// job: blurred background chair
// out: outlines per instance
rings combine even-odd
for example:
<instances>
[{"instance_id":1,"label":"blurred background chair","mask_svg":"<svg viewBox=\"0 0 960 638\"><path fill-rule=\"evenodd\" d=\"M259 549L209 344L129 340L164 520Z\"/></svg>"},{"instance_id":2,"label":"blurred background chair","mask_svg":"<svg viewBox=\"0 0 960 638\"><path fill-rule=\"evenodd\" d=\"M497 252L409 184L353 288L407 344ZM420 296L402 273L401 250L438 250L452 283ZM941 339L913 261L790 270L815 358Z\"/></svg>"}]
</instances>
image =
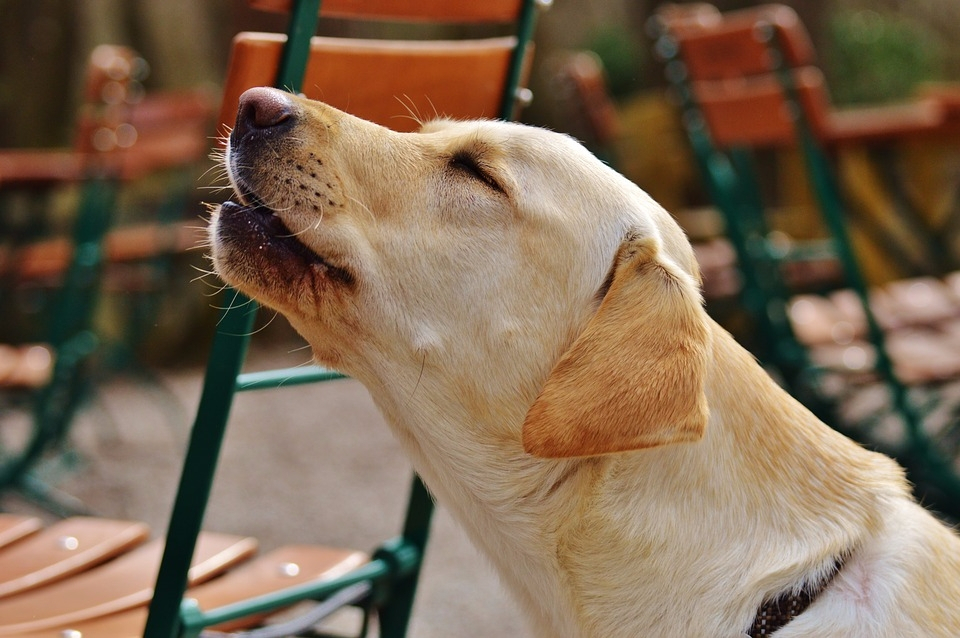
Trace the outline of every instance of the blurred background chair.
<instances>
[{"instance_id":1,"label":"blurred background chair","mask_svg":"<svg viewBox=\"0 0 960 638\"><path fill-rule=\"evenodd\" d=\"M73 148L61 150L0 150L0 192L6 205L13 193L30 195L41 206L50 204L54 192L68 187L78 189L70 234L48 239L33 239L28 230L40 220L22 219L6 208L2 220L6 227L0 251L0 297L5 305L4 322L27 343L0 344L0 387L4 392L7 417L15 406L27 404L29 416L20 419L6 418L0 426L0 490L18 488L51 508L63 506L31 472L43 454L60 445L89 382L88 362L102 340L95 329L95 314L105 280L128 295L157 294L169 256L183 251L195 244L195 232L180 221L183 194L194 187L195 168L207 152L207 137L213 124L213 105L208 94L199 90L145 95L141 84L147 63L128 47L100 45L91 54ZM118 201L124 189L165 172L175 174L173 189L165 181L163 214L135 225L115 226ZM22 298L29 296L37 306L13 329ZM129 270L149 262L135 278ZM139 335L129 334L126 342L131 348ZM145 322L125 321L132 328Z\"/></svg>"},{"instance_id":2,"label":"blurred background chair","mask_svg":"<svg viewBox=\"0 0 960 638\"><path fill-rule=\"evenodd\" d=\"M757 327L754 348L762 362L778 374L788 389L832 426L896 457L905 465L922 501L951 517L960 516L960 477L956 464L960 441L955 381L960 371L960 296L947 269L953 262L934 229L924 228L903 209L904 227L913 231L890 233L873 219L853 219L835 173L833 153L843 144L875 144L898 138L943 134L948 123L943 105L930 98L893 106L839 111L831 107L821 71L814 64L814 50L793 9L773 4L723 15L708 4L665 6L655 21L656 47L682 108L682 120L709 194L723 215L727 234L735 248L743 283L741 298ZM876 236L906 261L909 253L896 251L901 242L922 245L914 254L939 257L917 266L947 277L891 282L879 288L868 287L849 232L852 222ZM778 151L797 149L819 216L802 218L799 228L785 223L787 214L770 203Z\"/></svg>"}]
</instances>

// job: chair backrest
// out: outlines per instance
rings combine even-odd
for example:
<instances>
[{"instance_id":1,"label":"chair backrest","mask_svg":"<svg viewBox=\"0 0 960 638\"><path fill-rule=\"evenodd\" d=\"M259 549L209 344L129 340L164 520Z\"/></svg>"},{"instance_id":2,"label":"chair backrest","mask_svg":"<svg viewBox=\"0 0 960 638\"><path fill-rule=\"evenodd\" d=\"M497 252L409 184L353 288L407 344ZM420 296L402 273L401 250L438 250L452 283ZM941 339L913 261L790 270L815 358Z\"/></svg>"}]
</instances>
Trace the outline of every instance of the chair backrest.
<instances>
[{"instance_id":1,"label":"chair backrest","mask_svg":"<svg viewBox=\"0 0 960 638\"><path fill-rule=\"evenodd\" d=\"M499 117L510 120L516 111L519 90L529 68L530 43L536 6L548 4L542 0L493 0L482 2L449 2L445 0L328 0L321 5L319 0L249 0L253 8L291 12L287 35L242 33L234 38L221 113L222 125L231 125L236 113L238 96L253 86L270 85L305 94L394 129L411 130L417 126L416 118L440 115L461 118ZM215 337L168 533L176 542L167 544L145 633L148 638L170 638L183 629L179 613L186 573L205 510L234 391L337 378L337 374L320 369L296 369L238 377L253 324L256 305L230 289ZM406 629L433 505L420 480L415 478L400 539L386 543L373 556L383 570L400 581L398 603L381 610L381 636L402 636ZM508 36L468 41L397 41L313 38L319 14L349 18L447 24L490 24L511 30ZM202 613L191 626L204 627Z\"/></svg>"},{"instance_id":2,"label":"chair backrest","mask_svg":"<svg viewBox=\"0 0 960 638\"><path fill-rule=\"evenodd\" d=\"M77 171L75 178L83 181L73 235L73 258L65 275L49 339L56 345L89 323L99 282L98 274L103 262L103 241L112 220L119 183L138 179L154 172L197 164L207 153L207 141L211 130L213 110L209 93L199 90L145 95L142 83L148 64L130 48L113 45L100 45L91 53L85 88L85 99L78 118L74 147Z\"/></svg>"},{"instance_id":3,"label":"chair backrest","mask_svg":"<svg viewBox=\"0 0 960 638\"><path fill-rule=\"evenodd\" d=\"M437 23L513 23L519 19L523 3L516 0L488 0L484 2L451 2L444 0L324 0L322 7L322 14L330 17L419 21ZM248 0L251 7L261 10L288 13L294 8L295 0Z\"/></svg>"},{"instance_id":4,"label":"chair backrest","mask_svg":"<svg viewBox=\"0 0 960 638\"><path fill-rule=\"evenodd\" d=\"M816 134L823 132L829 101L823 76L815 65L815 53L808 35L795 12L784 5L762 5L757 7L723 15L710 14L707 20L679 19L664 21L665 27L680 46L678 59L682 61L687 83L708 127L713 143L722 149L739 145L762 146L796 145L798 114L792 102L795 98L803 109L803 116ZM791 76L792 89L784 85L784 72Z\"/></svg>"},{"instance_id":5,"label":"chair backrest","mask_svg":"<svg viewBox=\"0 0 960 638\"><path fill-rule=\"evenodd\" d=\"M847 230L848 217L833 168L823 146L830 108L821 73L813 65L813 48L794 11L784 5L767 5L700 20L660 20L658 50L667 60L667 76L682 101L684 124L710 194L723 213L729 235L736 248L744 281L743 302L757 321L764 351L759 357L778 367L792 393L817 402L816 375L805 352L793 332L786 311L792 292L782 267L793 251L778 250L769 240L768 208L762 201L753 150L792 144L799 149L820 216L848 287L853 291L866 325L867 337L875 353L873 371L889 391L891 408L903 419L906 442L890 451L913 458L913 467L938 475L956 492L958 484L924 433L920 412L894 371L882 331L870 305L866 285ZM814 408L825 421L842 428L834 414ZM872 445L885 445L866 431L860 438Z\"/></svg>"},{"instance_id":6,"label":"chair backrest","mask_svg":"<svg viewBox=\"0 0 960 638\"><path fill-rule=\"evenodd\" d=\"M397 130L411 131L419 128L418 119L439 116L458 118L494 118L501 115L501 88L516 42L514 37L491 38L482 40L434 42L408 41L404 42L314 37L311 43L311 53L301 91L306 97L319 100L363 118ZM271 84L274 70L279 62L285 37L279 34L241 33L234 40L231 67L223 103L222 122L229 123L235 117L239 95L247 88ZM373 68L378 74L376 80L359 78L368 78ZM472 80L467 83L463 82L464 75Z\"/></svg>"},{"instance_id":7,"label":"chair backrest","mask_svg":"<svg viewBox=\"0 0 960 638\"><path fill-rule=\"evenodd\" d=\"M309 53L296 91L395 130L415 130L419 125L416 118L442 116L457 118L513 118L520 75L526 76L530 51L528 31L501 37L466 40L387 40L311 37ZM499 0L481 3L441 2L328 0L321 5L322 15L359 19L375 19L417 23L464 24L510 24L531 20L529 3L522 0ZM234 38L220 117L221 124L232 125L240 94L249 87L271 85L290 88L276 76L289 37L281 34L241 33ZM268 10L288 10L292 0L252 0L252 7ZM515 88L504 91L505 83Z\"/></svg>"},{"instance_id":8,"label":"chair backrest","mask_svg":"<svg viewBox=\"0 0 960 638\"><path fill-rule=\"evenodd\" d=\"M812 66L815 52L793 9L780 5L764 5L722 15L710 6L693 9L674 8L657 16L654 27L657 38L656 50L665 60L665 71L683 111L682 119L706 188L725 219L727 234L736 250L743 282L742 303L757 323L759 357L778 367L791 387L810 365L806 355L795 339L785 311L791 292L783 267L794 255L771 243L770 208L764 200L756 151L793 145L802 149L812 187L820 203L835 213L840 204L838 191L814 132L827 108L821 72ZM849 264L856 278L858 271L850 253Z\"/></svg>"},{"instance_id":9,"label":"chair backrest","mask_svg":"<svg viewBox=\"0 0 960 638\"><path fill-rule=\"evenodd\" d=\"M142 83L149 69L146 61L130 48L117 45L99 45L91 53L84 91L84 98L77 122L74 149L83 163L82 175L127 181L139 178L152 172L194 163L206 157L214 112L212 94L204 89L146 93Z\"/></svg>"}]
</instances>

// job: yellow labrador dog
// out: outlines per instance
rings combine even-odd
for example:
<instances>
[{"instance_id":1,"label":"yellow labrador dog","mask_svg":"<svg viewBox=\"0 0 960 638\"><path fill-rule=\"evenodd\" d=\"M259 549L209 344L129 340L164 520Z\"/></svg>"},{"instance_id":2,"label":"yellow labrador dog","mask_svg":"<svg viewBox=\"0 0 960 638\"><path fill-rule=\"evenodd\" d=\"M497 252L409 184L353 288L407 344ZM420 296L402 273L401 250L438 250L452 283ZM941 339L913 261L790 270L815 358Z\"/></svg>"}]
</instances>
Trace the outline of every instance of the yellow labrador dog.
<instances>
[{"instance_id":1,"label":"yellow labrador dog","mask_svg":"<svg viewBox=\"0 0 960 638\"><path fill-rule=\"evenodd\" d=\"M685 236L667 212L636 187L564 135L521 125L491 121L432 121L416 133L395 133L324 105L266 88L245 92L225 159L237 200L223 204L211 222L213 260L221 278L286 315L311 345L318 363L343 371L365 384L430 489L492 561L542 637L736 637L748 635L859 637L960 636L960 541L913 501L897 464L836 434L783 391L702 308L696 262Z\"/></svg>"}]
</instances>

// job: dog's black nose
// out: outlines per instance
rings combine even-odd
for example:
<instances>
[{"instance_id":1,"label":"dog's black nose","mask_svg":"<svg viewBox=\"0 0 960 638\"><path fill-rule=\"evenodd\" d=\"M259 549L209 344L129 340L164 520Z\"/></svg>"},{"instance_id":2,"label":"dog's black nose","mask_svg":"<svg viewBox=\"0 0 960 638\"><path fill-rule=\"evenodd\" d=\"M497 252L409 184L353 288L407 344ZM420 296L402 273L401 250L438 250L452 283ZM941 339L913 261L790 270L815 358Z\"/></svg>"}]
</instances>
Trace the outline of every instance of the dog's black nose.
<instances>
[{"instance_id":1,"label":"dog's black nose","mask_svg":"<svg viewBox=\"0 0 960 638\"><path fill-rule=\"evenodd\" d=\"M235 141L240 141L252 132L263 132L287 127L295 120L293 103L290 99L289 94L277 89L260 87L250 89L244 92L239 99L239 106L235 126L232 133Z\"/></svg>"}]
</instances>

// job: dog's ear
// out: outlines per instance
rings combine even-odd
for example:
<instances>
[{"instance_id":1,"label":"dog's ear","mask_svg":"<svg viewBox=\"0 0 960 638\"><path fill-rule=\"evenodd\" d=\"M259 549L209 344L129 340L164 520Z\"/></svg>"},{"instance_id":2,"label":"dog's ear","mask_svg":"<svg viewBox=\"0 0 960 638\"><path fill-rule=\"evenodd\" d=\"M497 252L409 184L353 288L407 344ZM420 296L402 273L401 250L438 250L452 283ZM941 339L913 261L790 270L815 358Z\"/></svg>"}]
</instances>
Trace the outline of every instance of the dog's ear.
<instances>
[{"instance_id":1,"label":"dog's ear","mask_svg":"<svg viewBox=\"0 0 960 638\"><path fill-rule=\"evenodd\" d=\"M659 240L648 236L627 238L619 251L610 287L594 317L555 366L538 398L527 413L522 432L524 449L535 456L551 458L597 455L699 440L704 434L708 413L704 389L710 336L695 279L659 254Z\"/></svg>"}]
</instances>

